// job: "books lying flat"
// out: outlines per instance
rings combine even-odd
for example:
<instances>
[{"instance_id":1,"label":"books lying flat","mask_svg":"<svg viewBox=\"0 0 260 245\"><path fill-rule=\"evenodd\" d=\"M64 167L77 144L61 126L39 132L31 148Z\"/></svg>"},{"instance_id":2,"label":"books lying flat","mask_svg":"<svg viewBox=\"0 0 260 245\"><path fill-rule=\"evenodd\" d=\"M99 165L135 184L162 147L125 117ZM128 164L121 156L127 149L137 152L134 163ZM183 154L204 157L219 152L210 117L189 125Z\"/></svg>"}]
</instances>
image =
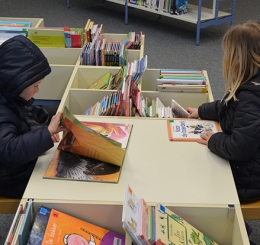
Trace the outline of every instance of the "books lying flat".
<instances>
[{"instance_id":1,"label":"books lying flat","mask_svg":"<svg viewBox=\"0 0 260 245\"><path fill-rule=\"evenodd\" d=\"M167 125L169 140L172 141L196 141L200 139L200 135L205 133L206 131L210 131L214 133L219 132L221 131L220 127L218 123L218 122L210 120L192 119L184 118L186 119L175 118L177 119L168 119L167 121Z\"/></svg>"},{"instance_id":2,"label":"books lying flat","mask_svg":"<svg viewBox=\"0 0 260 245\"><path fill-rule=\"evenodd\" d=\"M161 69L160 72L160 74L186 74L184 75L191 74L203 74L203 70L199 70L183 69Z\"/></svg>"},{"instance_id":3,"label":"books lying flat","mask_svg":"<svg viewBox=\"0 0 260 245\"><path fill-rule=\"evenodd\" d=\"M206 93L208 92L207 85L183 85L165 84L160 84L162 85L157 85L157 88L159 92L187 92L194 93L192 92L199 93Z\"/></svg>"},{"instance_id":4,"label":"books lying flat","mask_svg":"<svg viewBox=\"0 0 260 245\"><path fill-rule=\"evenodd\" d=\"M65 108L63 114L63 126L69 130L63 138L60 143L44 175L44 178L56 179L89 181L117 183L119 179L121 170L132 128L132 124L109 123L99 122L80 122L72 115L66 107Z\"/></svg>"},{"instance_id":5,"label":"books lying flat","mask_svg":"<svg viewBox=\"0 0 260 245\"><path fill-rule=\"evenodd\" d=\"M167 84L178 85L206 85L206 80L203 78L190 78L186 77L188 78L163 78L157 79L157 85Z\"/></svg>"},{"instance_id":6,"label":"books lying flat","mask_svg":"<svg viewBox=\"0 0 260 245\"><path fill-rule=\"evenodd\" d=\"M102 227L62 212L58 210L49 208L44 206L40 206L37 212L27 244L31 244L35 245L46 244L60 245L69 244L76 244L103 245L101 244L112 245L116 244L119 245L125 245L125 236L106 229Z\"/></svg>"}]
</instances>

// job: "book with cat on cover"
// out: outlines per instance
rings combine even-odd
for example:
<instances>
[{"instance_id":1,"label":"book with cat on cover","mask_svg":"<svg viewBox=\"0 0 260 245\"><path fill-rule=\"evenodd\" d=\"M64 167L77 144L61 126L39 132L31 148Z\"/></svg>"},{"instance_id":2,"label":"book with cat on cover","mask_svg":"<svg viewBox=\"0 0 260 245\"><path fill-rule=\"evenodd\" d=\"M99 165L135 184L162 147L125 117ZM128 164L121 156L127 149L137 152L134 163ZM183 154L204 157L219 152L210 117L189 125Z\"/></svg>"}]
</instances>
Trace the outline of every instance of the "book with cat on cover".
<instances>
[{"instance_id":1,"label":"book with cat on cover","mask_svg":"<svg viewBox=\"0 0 260 245\"><path fill-rule=\"evenodd\" d=\"M68 214L67 214L55 209L51 209L44 206L40 206L37 212L37 215L34 222L32 226L33 228L29 237L29 241L33 241L33 243L27 243L36 245L45 244L62 245L77 244L100 245L115 245L113 244L121 245L125 245L125 236L115 232L109 230L97 225ZM34 232L36 227L40 227L42 226L45 228L40 231L40 236L36 239ZM39 228L36 228L37 232L38 232ZM39 220L39 215L41 217Z\"/></svg>"},{"instance_id":2,"label":"book with cat on cover","mask_svg":"<svg viewBox=\"0 0 260 245\"><path fill-rule=\"evenodd\" d=\"M116 123L96 122L80 122L72 115L66 107L65 108L63 114L62 124L68 131L60 142L48 167L44 175L44 178L56 179L89 181L118 183L122 166L133 125L131 124Z\"/></svg>"},{"instance_id":3,"label":"book with cat on cover","mask_svg":"<svg viewBox=\"0 0 260 245\"><path fill-rule=\"evenodd\" d=\"M169 140L172 141L196 141L200 139L200 135L204 134L208 131L210 131L213 133L220 132L221 130L218 122L217 121L209 120L193 119L187 118L177 118L173 119L168 119L167 121L167 125Z\"/></svg>"}]
</instances>

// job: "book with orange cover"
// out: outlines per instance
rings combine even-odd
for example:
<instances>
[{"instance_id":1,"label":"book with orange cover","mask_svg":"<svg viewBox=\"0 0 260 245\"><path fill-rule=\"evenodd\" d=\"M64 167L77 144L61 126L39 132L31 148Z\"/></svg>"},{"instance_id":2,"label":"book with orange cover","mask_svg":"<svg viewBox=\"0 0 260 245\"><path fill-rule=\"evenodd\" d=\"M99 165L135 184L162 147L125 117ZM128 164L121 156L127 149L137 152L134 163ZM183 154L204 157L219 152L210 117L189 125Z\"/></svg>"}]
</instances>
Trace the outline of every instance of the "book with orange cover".
<instances>
[{"instance_id":1,"label":"book with orange cover","mask_svg":"<svg viewBox=\"0 0 260 245\"><path fill-rule=\"evenodd\" d=\"M220 132L221 130L218 122L217 121L209 120L193 119L187 118L177 118L173 119L168 119L167 121L167 125L169 140L172 141L196 141L200 139L200 135L204 134L208 131L210 131L213 133Z\"/></svg>"},{"instance_id":2,"label":"book with orange cover","mask_svg":"<svg viewBox=\"0 0 260 245\"><path fill-rule=\"evenodd\" d=\"M62 124L68 131L60 142L56 151L44 175L44 178L54 179L75 180L118 183L122 166L133 125L131 124L96 122L79 122L65 106L63 113L63 117Z\"/></svg>"},{"instance_id":3,"label":"book with orange cover","mask_svg":"<svg viewBox=\"0 0 260 245\"><path fill-rule=\"evenodd\" d=\"M33 244L51 244L55 245L74 244L105 245L114 245L112 244L125 245L125 236L115 232L109 230L97 225L68 214L67 214L55 209L51 209L43 206L40 206L37 213L43 216L47 213L47 226L45 220L43 225L46 227L42 241ZM39 222L35 225L40 226L41 226L41 219L38 219L34 222ZM30 236L34 235L33 231ZM33 241L36 241L35 237Z\"/></svg>"}]
</instances>

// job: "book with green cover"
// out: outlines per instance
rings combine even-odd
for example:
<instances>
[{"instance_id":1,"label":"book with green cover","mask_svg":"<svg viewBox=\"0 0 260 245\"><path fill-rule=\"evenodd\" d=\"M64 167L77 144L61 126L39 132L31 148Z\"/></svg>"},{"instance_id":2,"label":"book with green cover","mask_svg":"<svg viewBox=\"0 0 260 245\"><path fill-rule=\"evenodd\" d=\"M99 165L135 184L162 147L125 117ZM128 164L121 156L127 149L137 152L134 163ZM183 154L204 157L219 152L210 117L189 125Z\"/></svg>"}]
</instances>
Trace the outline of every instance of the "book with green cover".
<instances>
[{"instance_id":1,"label":"book with green cover","mask_svg":"<svg viewBox=\"0 0 260 245\"><path fill-rule=\"evenodd\" d=\"M108 85L111 78L111 74L112 73L108 72L104 75L89 87L89 89L105 89Z\"/></svg>"}]
</instances>

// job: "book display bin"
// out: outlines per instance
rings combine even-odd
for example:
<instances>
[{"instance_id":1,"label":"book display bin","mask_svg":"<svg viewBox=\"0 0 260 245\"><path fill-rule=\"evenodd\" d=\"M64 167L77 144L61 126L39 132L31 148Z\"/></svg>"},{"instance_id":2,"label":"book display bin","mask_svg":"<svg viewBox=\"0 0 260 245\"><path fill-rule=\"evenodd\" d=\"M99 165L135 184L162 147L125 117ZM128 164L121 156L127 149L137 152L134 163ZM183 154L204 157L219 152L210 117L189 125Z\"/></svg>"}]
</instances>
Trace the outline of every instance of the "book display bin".
<instances>
[{"instance_id":1,"label":"book display bin","mask_svg":"<svg viewBox=\"0 0 260 245\"><path fill-rule=\"evenodd\" d=\"M242 214L239 206L215 205L186 205L170 204L166 206L186 220L190 222L193 226L202 231L219 244L222 245L243 245L248 244L245 232L241 232L241 228L244 224ZM113 204L109 203L95 203L94 201L90 201L87 203L73 202L69 202L57 200L33 200L33 213L35 214L40 205L55 209L103 227L121 234L125 234L122 225L122 211L123 207L122 204L117 203ZM22 198L21 205L26 206L26 200ZM14 225L15 220L13 222ZM148 204L151 205L155 204Z\"/></svg>"},{"instance_id":2,"label":"book display bin","mask_svg":"<svg viewBox=\"0 0 260 245\"><path fill-rule=\"evenodd\" d=\"M102 99L104 95L112 93L112 90L91 90L87 88L109 70L112 74L116 74L120 67L96 66L86 66L80 65L79 59L80 49L66 48L40 48L50 63L52 71L43 81L40 87L40 92L34 97L39 101L46 101L51 103L58 101L60 111L66 106L75 115L82 115L89 106L94 104ZM181 216L221 245L249 245L249 243L239 203L218 204L178 203L162 203ZM36 198L32 196L33 202L34 214L40 205L58 209L61 211L120 233L125 234L122 225L122 215L123 193L122 194L122 202L112 201L79 200L71 200L65 195L63 199L47 198ZM139 85L139 87L144 96L154 99L158 96L165 106L171 106L171 99L174 99L185 108L191 105L195 107L203 103L213 101L212 91L208 80L208 93L160 92L156 91L156 79L159 77L160 69L147 69L143 75ZM127 50L127 58L129 62L144 57L144 44L145 36L143 36L141 50ZM104 36L109 41L120 41L124 38L126 34L111 34L105 33ZM43 25L43 19L36 19L26 18L26 20L32 20L35 26ZM26 204L27 198L23 197L21 203L26 209ZM143 120L142 123L147 123L146 118L137 118L133 120ZM23 20L20 18L4 18L6 19ZM115 119L120 123L120 116ZM151 205L155 205L155 203L147 203ZM149 56L148 58L148 68L149 66ZM204 73L208 79L206 71ZM61 186L64 181L60 181Z\"/></svg>"}]
</instances>

